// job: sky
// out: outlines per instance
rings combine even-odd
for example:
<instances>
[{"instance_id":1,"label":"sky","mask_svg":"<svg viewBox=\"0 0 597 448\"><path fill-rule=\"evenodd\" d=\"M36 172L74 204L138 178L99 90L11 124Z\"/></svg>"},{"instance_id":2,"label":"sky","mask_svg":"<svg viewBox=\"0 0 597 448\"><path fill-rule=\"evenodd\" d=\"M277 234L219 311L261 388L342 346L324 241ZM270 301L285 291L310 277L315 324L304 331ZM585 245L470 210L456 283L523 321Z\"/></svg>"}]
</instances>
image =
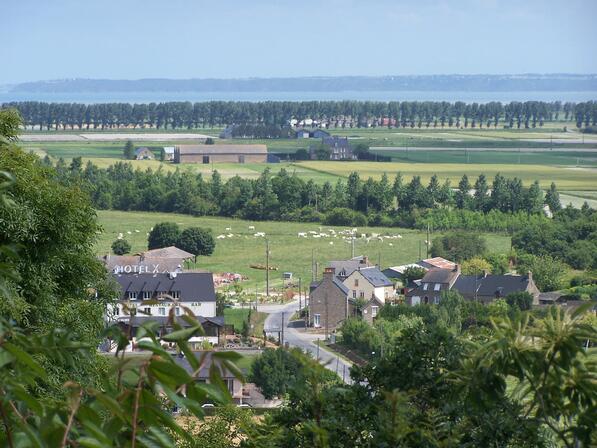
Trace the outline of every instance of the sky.
<instances>
[{"instance_id":1,"label":"sky","mask_svg":"<svg viewBox=\"0 0 597 448\"><path fill-rule=\"evenodd\" d=\"M221 78L373 75L548 73L597 73L597 58L594 53L597 42L597 0L229 0L1 0L0 29L0 84L67 78L136 79L145 78Z\"/></svg>"}]
</instances>

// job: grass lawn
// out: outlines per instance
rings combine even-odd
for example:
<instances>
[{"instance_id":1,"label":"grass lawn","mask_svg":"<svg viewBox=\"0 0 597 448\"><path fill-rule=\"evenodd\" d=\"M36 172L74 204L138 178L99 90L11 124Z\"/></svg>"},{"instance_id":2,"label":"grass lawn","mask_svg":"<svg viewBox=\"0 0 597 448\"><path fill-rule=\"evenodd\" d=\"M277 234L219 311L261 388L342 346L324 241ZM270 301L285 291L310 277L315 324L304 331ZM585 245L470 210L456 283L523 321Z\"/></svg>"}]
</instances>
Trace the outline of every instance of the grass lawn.
<instances>
[{"instance_id":1,"label":"grass lawn","mask_svg":"<svg viewBox=\"0 0 597 448\"><path fill-rule=\"evenodd\" d=\"M249 314L249 308L226 308L224 311L225 325L233 325L236 333L241 333L243 325L243 322L247 321ZM267 317L267 313L260 312L253 310L251 313L251 323L252 327L250 333L252 336L259 337L263 337L263 329L265 320Z\"/></svg>"},{"instance_id":2,"label":"grass lawn","mask_svg":"<svg viewBox=\"0 0 597 448\"><path fill-rule=\"evenodd\" d=\"M249 265L265 263L265 239L253 236L255 232L265 232L270 243L270 264L279 270L270 272L270 281L274 288L282 287L282 272L293 272L295 280L301 277L305 288L311 280L311 258L318 264L319 277L328 261L336 259L345 259L351 257L351 245L340 236L325 238L302 238L297 236L298 232L321 231L332 228L337 232L345 229L340 227L321 226L317 223L255 222L218 217L195 217L177 214L140 212L98 211L99 221L104 230L98 237L96 248L98 254L109 254L111 244L121 232L131 244L133 252L146 250L148 230L158 222L169 221L176 222L183 228L194 226L211 228L215 236L232 232L233 238L217 239L215 252L210 257L199 257L197 266L215 272L237 272L249 277L242 285L252 294L256 289L263 294L265 287L265 271L253 269ZM371 240L368 245L363 239L355 242L355 254L368 255L374 262L380 262L383 267L409 263L420 259L419 252L425 257L425 233L415 230L395 228L359 228L359 232L376 233L383 235L401 235L402 239ZM510 248L510 238L504 235L486 234L488 248L491 252L506 253ZM254 226L256 230L248 230L248 226ZM231 228L230 232L226 231L227 226Z\"/></svg>"}]
</instances>

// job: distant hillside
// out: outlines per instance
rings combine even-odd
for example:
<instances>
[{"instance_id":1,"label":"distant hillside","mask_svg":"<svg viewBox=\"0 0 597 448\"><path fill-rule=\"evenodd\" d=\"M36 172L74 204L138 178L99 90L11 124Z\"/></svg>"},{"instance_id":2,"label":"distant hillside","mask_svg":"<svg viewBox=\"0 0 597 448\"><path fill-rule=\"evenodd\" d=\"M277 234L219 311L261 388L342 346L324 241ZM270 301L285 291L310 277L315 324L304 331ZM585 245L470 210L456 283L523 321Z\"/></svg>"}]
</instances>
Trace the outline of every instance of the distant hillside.
<instances>
[{"instance_id":1,"label":"distant hillside","mask_svg":"<svg viewBox=\"0 0 597 448\"><path fill-rule=\"evenodd\" d=\"M270 78L222 79L189 79L185 80L163 79L119 80L93 79L76 79L30 82L10 86L9 92L46 93L115 92L327 92L350 91L463 91L486 92L547 91L597 91L597 75L551 74L525 74L521 75L442 75L366 77L362 76L327 77Z\"/></svg>"}]
</instances>

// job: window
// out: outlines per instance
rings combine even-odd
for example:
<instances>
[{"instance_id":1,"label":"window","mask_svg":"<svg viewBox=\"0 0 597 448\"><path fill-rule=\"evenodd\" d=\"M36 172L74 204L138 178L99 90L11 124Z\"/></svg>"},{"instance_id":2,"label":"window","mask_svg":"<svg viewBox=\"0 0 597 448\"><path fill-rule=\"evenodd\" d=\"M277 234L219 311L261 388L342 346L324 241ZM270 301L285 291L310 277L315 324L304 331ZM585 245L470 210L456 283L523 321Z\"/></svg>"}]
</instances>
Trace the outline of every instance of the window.
<instances>
[{"instance_id":1,"label":"window","mask_svg":"<svg viewBox=\"0 0 597 448\"><path fill-rule=\"evenodd\" d=\"M357 287L359 286L359 281L358 279L354 279L354 286Z\"/></svg>"},{"instance_id":2,"label":"window","mask_svg":"<svg viewBox=\"0 0 597 448\"><path fill-rule=\"evenodd\" d=\"M137 298L137 292L135 291L128 291L127 295L128 299L132 300L136 300Z\"/></svg>"},{"instance_id":3,"label":"window","mask_svg":"<svg viewBox=\"0 0 597 448\"><path fill-rule=\"evenodd\" d=\"M151 315L151 308L149 307L145 307L144 310L144 314L149 315Z\"/></svg>"},{"instance_id":4,"label":"window","mask_svg":"<svg viewBox=\"0 0 597 448\"><path fill-rule=\"evenodd\" d=\"M434 302L435 304L439 304L440 299L438 298L440 297L436 296L434 298Z\"/></svg>"},{"instance_id":5,"label":"window","mask_svg":"<svg viewBox=\"0 0 597 448\"><path fill-rule=\"evenodd\" d=\"M180 299L180 291L171 291L170 294L172 297L172 298L176 299Z\"/></svg>"},{"instance_id":6,"label":"window","mask_svg":"<svg viewBox=\"0 0 597 448\"><path fill-rule=\"evenodd\" d=\"M356 292L357 294L356 290L354 290L352 291L353 297L354 298L356 299Z\"/></svg>"},{"instance_id":7,"label":"window","mask_svg":"<svg viewBox=\"0 0 597 448\"><path fill-rule=\"evenodd\" d=\"M177 307L175 309L175 314L176 316L180 316L180 309L181 308Z\"/></svg>"},{"instance_id":8,"label":"window","mask_svg":"<svg viewBox=\"0 0 597 448\"><path fill-rule=\"evenodd\" d=\"M376 317L378 313L378 308L380 307L376 306L372 306L371 310L372 317Z\"/></svg>"},{"instance_id":9,"label":"window","mask_svg":"<svg viewBox=\"0 0 597 448\"><path fill-rule=\"evenodd\" d=\"M165 308L161 307L158 310L160 316L165 316Z\"/></svg>"},{"instance_id":10,"label":"window","mask_svg":"<svg viewBox=\"0 0 597 448\"><path fill-rule=\"evenodd\" d=\"M362 300L363 299L365 295L364 291L360 291L359 296Z\"/></svg>"},{"instance_id":11,"label":"window","mask_svg":"<svg viewBox=\"0 0 597 448\"><path fill-rule=\"evenodd\" d=\"M425 290L427 290L429 285L428 283L424 283L423 286L423 290L427 291Z\"/></svg>"},{"instance_id":12,"label":"window","mask_svg":"<svg viewBox=\"0 0 597 448\"><path fill-rule=\"evenodd\" d=\"M115 307L113 312L114 316L119 316L120 312L119 307Z\"/></svg>"},{"instance_id":13,"label":"window","mask_svg":"<svg viewBox=\"0 0 597 448\"><path fill-rule=\"evenodd\" d=\"M234 393L234 380L232 379L226 379L226 383L229 393L232 394Z\"/></svg>"},{"instance_id":14,"label":"window","mask_svg":"<svg viewBox=\"0 0 597 448\"><path fill-rule=\"evenodd\" d=\"M151 291L143 291L143 299L146 300L150 299L152 298L152 294Z\"/></svg>"},{"instance_id":15,"label":"window","mask_svg":"<svg viewBox=\"0 0 597 448\"><path fill-rule=\"evenodd\" d=\"M420 297L418 296L413 296L411 300L411 304L414 305L419 305L420 303Z\"/></svg>"},{"instance_id":16,"label":"window","mask_svg":"<svg viewBox=\"0 0 597 448\"><path fill-rule=\"evenodd\" d=\"M321 318L320 314L314 314L314 327L320 327L321 323Z\"/></svg>"},{"instance_id":17,"label":"window","mask_svg":"<svg viewBox=\"0 0 597 448\"><path fill-rule=\"evenodd\" d=\"M439 291L441 287L441 284L440 283L436 283L434 286L434 291Z\"/></svg>"}]
</instances>

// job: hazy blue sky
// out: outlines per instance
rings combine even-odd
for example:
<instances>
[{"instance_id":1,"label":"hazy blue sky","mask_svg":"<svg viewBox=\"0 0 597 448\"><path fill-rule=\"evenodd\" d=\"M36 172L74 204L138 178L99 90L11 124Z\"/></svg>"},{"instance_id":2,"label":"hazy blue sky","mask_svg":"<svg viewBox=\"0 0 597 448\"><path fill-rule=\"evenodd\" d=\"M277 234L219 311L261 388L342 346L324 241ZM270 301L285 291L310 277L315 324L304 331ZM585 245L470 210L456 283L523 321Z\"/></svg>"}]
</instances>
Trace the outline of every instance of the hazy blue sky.
<instances>
[{"instance_id":1,"label":"hazy blue sky","mask_svg":"<svg viewBox=\"0 0 597 448\"><path fill-rule=\"evenodd\" d=\"M221 77L225 78L327 75L356 75L482 73L544 73L551 72L596 73L597 0L325 0L186 0L71 0L2 0L0 23L0 83L77 77L90 78L132 79L156 77L179 78Z\"/></svg>"}]
</instances>

